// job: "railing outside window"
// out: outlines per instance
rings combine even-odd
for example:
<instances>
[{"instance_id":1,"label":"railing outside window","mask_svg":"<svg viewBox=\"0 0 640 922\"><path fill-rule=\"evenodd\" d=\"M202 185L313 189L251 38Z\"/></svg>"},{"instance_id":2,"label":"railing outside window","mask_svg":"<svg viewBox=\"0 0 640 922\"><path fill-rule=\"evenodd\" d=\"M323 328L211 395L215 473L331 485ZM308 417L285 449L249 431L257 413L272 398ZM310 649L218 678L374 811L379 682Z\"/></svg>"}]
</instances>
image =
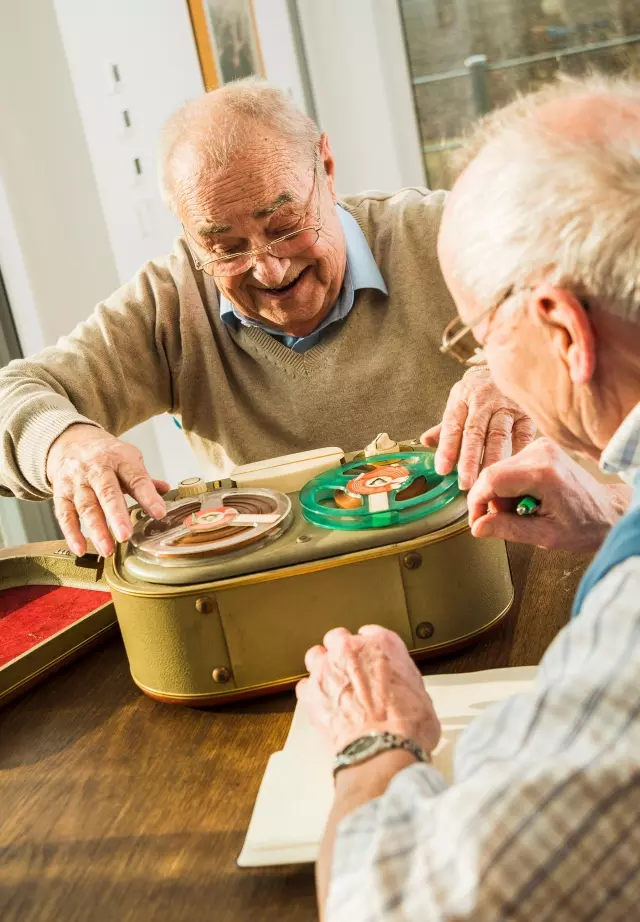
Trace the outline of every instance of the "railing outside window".
<instances>
[{"instance_id":1,"label":"railing outside window","mask_svg":"<svg viewBox=\"0 0 640 922\"><path fill-rule=\"evenodd\" d=\"M460 138L476 117L508 102L518 93L537 88L553 79L557 73L584 74L594 70L609 74L640 71L640 2L636 0L399 0L404 25L416 107L422 140L428 181L431 188L449 188L455 176L455 151L460 145Z\"/></svg>"}]
</instances>

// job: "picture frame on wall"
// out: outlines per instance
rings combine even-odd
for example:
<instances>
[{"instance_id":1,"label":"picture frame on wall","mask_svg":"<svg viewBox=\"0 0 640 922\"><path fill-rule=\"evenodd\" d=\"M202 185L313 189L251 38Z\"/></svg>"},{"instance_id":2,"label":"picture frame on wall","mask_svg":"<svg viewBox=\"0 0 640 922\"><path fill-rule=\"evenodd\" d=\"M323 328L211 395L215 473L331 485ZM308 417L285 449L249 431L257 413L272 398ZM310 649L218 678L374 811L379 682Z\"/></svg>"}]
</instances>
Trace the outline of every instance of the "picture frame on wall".
<instances>
[{"instance_id":1,"label":"picture frame on wall","mask_svg":"<svg viewBox=\"0 0 640 922\"><path fill-rule=\"evenodd\" d=\"M261 77L265 75L257 32L252 0L187 0L204 83L207 90L212 90L238 79L254 75Z\"/></svg>"}]
</instances>

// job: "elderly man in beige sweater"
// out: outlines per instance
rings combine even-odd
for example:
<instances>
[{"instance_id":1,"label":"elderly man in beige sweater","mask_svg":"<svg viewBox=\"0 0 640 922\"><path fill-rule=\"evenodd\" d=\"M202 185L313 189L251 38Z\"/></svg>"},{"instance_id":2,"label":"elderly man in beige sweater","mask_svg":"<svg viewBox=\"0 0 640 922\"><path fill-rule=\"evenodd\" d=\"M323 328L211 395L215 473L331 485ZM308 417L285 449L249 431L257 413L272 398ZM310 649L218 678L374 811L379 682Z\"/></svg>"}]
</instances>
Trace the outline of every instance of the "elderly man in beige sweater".
<instances>
[{"instance_id":1,"label":"elderly man in beige sweater","mask_svg":"<svg viewBox=\"0 0 640 922\"><path fill-rule=\"evenodd\" d=\"M411 187L394 194L372 193L350 196L338 204L334 187L334 163L327 137L281 92L257 81L242 82L223 88L187 105L170 120L165 133L161 167L164 196L185 229L169 256L146 264L134 279L101 304L70 335L35 357L12 363L0 373L0 492L28 499L53 498L58 519L72 551L83 553L87 533L105 556L132 532L123 494L130 493L153 517L163 516L165 483L152 480L137 449L117 437L157 413L176 415L195 453L223 475L237 464L332 443L349 451L363 446L380 428L406 439L431 424L427 442L439 445L437 460L441 473L450 471L458 459L461 487L470 488L480 468L525 445L533 437L532 421L494 387L485 368L460 376L459 365L439 353L441 329L456 313L438 267L435 243L445 194ZM605 499L596 512L606 520L614 516Z\"/></svg>"}]
</instances>

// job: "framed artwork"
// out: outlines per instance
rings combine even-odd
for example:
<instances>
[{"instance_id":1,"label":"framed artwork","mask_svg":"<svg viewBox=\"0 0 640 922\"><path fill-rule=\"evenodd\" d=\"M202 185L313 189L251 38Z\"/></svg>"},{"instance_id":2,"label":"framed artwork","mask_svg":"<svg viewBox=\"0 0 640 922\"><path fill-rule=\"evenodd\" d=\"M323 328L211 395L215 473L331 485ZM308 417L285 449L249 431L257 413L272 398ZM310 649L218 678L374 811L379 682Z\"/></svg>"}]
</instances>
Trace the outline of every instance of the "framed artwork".
<instances>
[{"instance_id":1,"label":"framed artwork","mask_svg":"<svg viewBox=\"0 0 640 922\"><path fill-rule=\"evenodd\" d=\"M264 71L257 33L252 0L187 0L202 73L206 89L211 90L237 79L253 75L264 76Z\"/></svg>"}]
</instances>

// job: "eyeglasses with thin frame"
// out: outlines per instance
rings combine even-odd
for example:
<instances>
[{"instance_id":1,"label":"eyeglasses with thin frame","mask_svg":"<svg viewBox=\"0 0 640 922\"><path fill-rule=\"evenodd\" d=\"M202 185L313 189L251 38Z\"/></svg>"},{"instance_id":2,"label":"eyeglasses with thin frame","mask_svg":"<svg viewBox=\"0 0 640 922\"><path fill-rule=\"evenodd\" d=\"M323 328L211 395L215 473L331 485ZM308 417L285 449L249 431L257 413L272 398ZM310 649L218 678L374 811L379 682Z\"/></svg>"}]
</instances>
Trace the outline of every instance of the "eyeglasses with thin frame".
<instances>
[{"instance_id":1,"label":"eyeglasses with thin frame","mask_svg":"<svg viewBox=\"0 0 640 922\"><path fill-rule=\"evenodd\" d=\"M469 324L463 325L460 317L456 317L446 327L443 333L440 353L449 354L461 364L468 366L480 365L486 362L483 349L474 336L472 330L480 323L491 315L510 297L516 293L515 285L511 285L505 290L496 303L486 309Z\"/></svg>"},{"instance_id":2,"label":"eyeglasses with thin frame","mask_svg":"<svg viewBox=\"0 0 640 922\"><path fill-rule=\"evenodd\" d=\"M207 266L214 265L214 270L208 273L214 277L231 277L242 274L255 266L258 258L265 252L278 259L293 257L315 246L323 226L320 216L320 199L317 195L316 220L314 224L304 226L269 243L243 252L214 256L203 260L198 257L189 241L190 237L183 224L183 231L197 270L204 270ZM309 206L318 187L318 164L315 160L313 183L305 213L309 211Z\"/></svg>"}]
</instances>

